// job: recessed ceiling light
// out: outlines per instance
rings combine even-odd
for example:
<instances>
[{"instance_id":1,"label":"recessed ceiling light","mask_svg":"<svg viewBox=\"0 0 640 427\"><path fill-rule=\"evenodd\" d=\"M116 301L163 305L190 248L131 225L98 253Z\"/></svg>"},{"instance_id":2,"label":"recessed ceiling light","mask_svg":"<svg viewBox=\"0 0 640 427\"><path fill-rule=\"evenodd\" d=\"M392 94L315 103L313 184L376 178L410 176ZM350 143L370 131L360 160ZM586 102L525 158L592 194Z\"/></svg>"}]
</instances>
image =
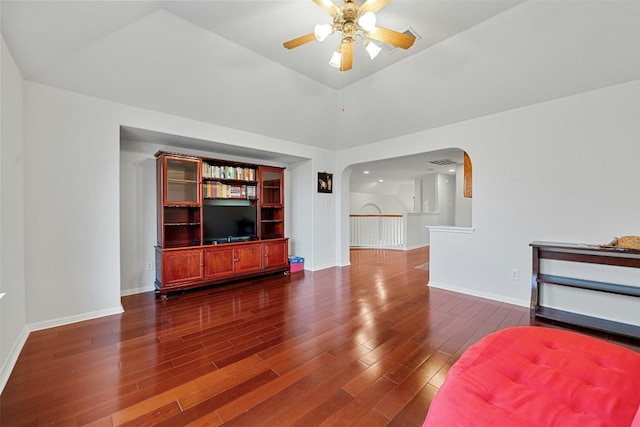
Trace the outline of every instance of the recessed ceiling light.
<instances>
[{"instance_id":1,"label":"recessed ceiling light","mask_svg":"<svg viewBox=\"0 0 640 427\"><path fill-rule=\"evenodd\" d=\"M455 172L455 169L449 169L449 172Z\"/></svg>"},{"instance_id":2,"label":"recessed ceiling light","mask_svg":"<svg viewBox=\"0 0 640 427\"><path fill-rule=\"evenodd\" d=\"M367 170L363 171L363 174L367 174L371 173Z\"/></svg>"},{"instance_id":3,"label":"recessed ceiling light","mask_svg":"<svg viewBox=\"0 0 640 427\"><path fill-rule=\"evenodd\" d=\"M383 179L379 179L379 180L377 181L381 183L385 181Z\"/></svg>"}]
</instances>

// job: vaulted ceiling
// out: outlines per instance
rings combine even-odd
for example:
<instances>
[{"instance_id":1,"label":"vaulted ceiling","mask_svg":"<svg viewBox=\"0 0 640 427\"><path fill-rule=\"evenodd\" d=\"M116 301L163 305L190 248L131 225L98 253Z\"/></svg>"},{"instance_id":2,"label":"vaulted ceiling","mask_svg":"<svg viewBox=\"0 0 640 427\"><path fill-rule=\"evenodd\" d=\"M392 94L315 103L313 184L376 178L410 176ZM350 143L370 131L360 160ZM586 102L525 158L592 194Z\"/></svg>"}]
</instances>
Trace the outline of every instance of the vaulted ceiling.
<instances>
[{"instance_id":1,"label":"vaulted ceiling","mask_svg":"<svg viewBox=\"0 0 640 427\"><path fill-rule=\"evenodd\" d=\"M360 45L356 52L356 66L349 72L341 73L328 66L328 62L338 43L338 35L330 36L324 43L314 42L294 51L283 49L283 41L312 32L316 23L331 23L331 16L310 0L278 1L81 1L3 1L6 35L15 50L14 54L26 77L37 80L45 78L58 61L67 61L74 55L127 26L144 25L136 22L162 9L184 20L332 88L339 89L432 46L519 4L525 0L441 1L393 1L378 12L378 25L399 31L411 28L417 32L419 39L409 51L385 49L375 61L371 62ZM217 55L213 52L208 52L213 58Z\"/></svg>"},{"instance_id":2,"label":"vaulted ceiling","mask_svg":"<svg viewBox=\"0 0 640 427\"><path fill-rule=\"evenodd\" d=\"M561 0L438 0L418 1L394 0L377 14L378 25L401 31L410 27L420 37L409 51L385 51L372 62L357 45L353 71L340 72L326 64L337 44L337 35L291 50L283 49L282 42L312 31L315 23L329 23L329 15L310 0L270 1L57 1L1 0L0 5L2 35L25 79L141 108L163 112L280 139L335 150L388 139L640 78L640 0L605 0L583 1Z\"/></svg>"}]
</instances>

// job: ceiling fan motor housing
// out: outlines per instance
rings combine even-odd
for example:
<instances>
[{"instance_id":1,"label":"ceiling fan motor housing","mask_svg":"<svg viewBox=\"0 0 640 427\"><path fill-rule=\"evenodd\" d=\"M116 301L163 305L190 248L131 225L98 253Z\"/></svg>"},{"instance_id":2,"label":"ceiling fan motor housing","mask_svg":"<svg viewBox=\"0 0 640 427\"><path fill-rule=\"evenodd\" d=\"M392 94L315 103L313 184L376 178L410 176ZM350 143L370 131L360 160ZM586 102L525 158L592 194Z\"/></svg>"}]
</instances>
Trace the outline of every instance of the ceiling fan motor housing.
<instances>
[{"instance_id":1,"label":"ceiling fan motor housing","mask_svg":"<svg viewBox=\"0 0 640 427\"><path fill-rule=\"evenodd\" d=\"M349 43L355 41L356 32L358 29L357 21L359 17L360 6L353 0L345 0L344 4L340 8L340 12L334 16L334 30L342 33L343 35L342 43Z\"/></svg>"},{"instance_id":2,"label":"ceiling fan motor housing","mask_svg":"<svg viewBox=\"0 0 640 427\"><path fill-rule=\"evenodd\" d=\"M354 45L357 37L361 37L364 45L373 60L381 49L370 41L373 40L383 42L395 47L406 49L412 46L415 40L415 36L376 26L376 19L374 14L392 0L365 0L361 6L354 0L343 0L343 4L339 7L330 0L312 0L332 16L332 24L316 25L313 33L301 36L284 43L284 48L291 49L315 40L322 41L329 35L336 32L342 33L340 43L329 64L343 71L351 70L352 66Z\"/></svg>"}]
</instances>

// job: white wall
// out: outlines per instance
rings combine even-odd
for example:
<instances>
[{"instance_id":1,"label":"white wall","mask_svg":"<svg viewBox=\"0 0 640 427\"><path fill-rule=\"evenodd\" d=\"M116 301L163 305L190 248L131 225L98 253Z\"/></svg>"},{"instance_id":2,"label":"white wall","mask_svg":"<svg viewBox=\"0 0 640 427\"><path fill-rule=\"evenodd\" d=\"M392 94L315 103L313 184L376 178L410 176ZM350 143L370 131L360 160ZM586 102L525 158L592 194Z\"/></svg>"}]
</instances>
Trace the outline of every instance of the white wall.
<instances>
[{"instance_id":1,"label":"white wall","mask_svg":"<svg viewBox=\"0 0 640 427\"><path fill-rule=\"evenodd\" d=\"M426 209L427 206L424 206L423 192L423 184L422 179L416 178L413 185L414 191L413 209L412 212L417 213L424 212L423 205Z\"/></svg>"},{"instance_id":2,"label":"white wall","mask_svg":"<svg viewBox=\"0 0 640 427\"><path fill-rule=\"evenodd\" d=\"M455 206L454 208L455 196L455 177L443 174L437 174L436 183L437 181L437 195L438 201L439 223L441 225L454 225L454 214Z\"/></svg>"},{"instance_id":3,"label":"white wall","mask_svg":"<svg viewBox=\"0 0 640 427\"><path fill-rule=\"evenodd\" d=\"M438 217L437 214L425 213L405 213L406 220L405 247L409 250L429 245L429 231L428 226L437 225L437 221Z\"/></svg>"},{"instance_id":4,"label":"white wall","mask_svg":"<svg viewBox=\"0 0 640 427\"><path fill-rule=\"evenodd\" d=\"M473 222L476 232L471 235L446 236L441 233L432 236L432 262L441 262L440 268L432 270L431 280L444 286L464 288L474 292L484 292L524 302L529 300L530 249L526 245L533 240L603 243L620 234L640 234L640 127L637 123L640 111L639 82L634 82L505 113L459 126L459 137L471 140L472 135L477 135L468 150L474 162L474 203ZM465 271L451 271L451 255L457 252L472 267ZM482 268L486 273L485 283L490 276L496 278L490 287L468 273ZM507 280L511 268L521 272L519 281Z\"/></svg>"},{"instance_id":5,"label":"white wall","mask_svg":"<svg viewBox=\"0 0 640 427\"><path fill-rule=\"evenodd\" d=\"M214 141L263 150L267 147L275 152L313 159L316 170L334 170L333 152L137 108L28 82L26 86L26 170L38 170L39 174L28 174L25 180L26 216L29 226L26 233L27 287L27 322L43 327L120 311L121 275L120 267L121 251L120 239L121 229L145 241L156 234L147 223L155 223L155 211L144 207L146 203L123 190L127 220L120 224L120 189L129 184L139 192L141 183L150 181L152 165L141 160L150 153L127 153L120 156L120 126L128 126L198 139ZM295 244L312 252L298 254L306 258L305 266L314 269L334 265L335 254L324 249L333 245L335 217L331 194L322 198L314 189L315 182L308 170L295 174L302 182L292 188L291 199L306 198L312 202L298 207L290 215L308 219L312 233L294 237ZM137 240L130 246L122 246L135 262L125 264L123 291L127 293L149 288L149 274L146 268L148 245ZM43 242L54 242L56 250L42 256ZM136 180L120 184L122 165L124 178ZM150 195L146 192L142 199L148 202Z\"/></svg>"},{"instance_id":6,"label":"white wall","mask_svg":"<svg viewBox=\"0 0 640 427\"><path fill-rule=\"evenodd\" d=\"M315 180L308 179L313 176L312 161L308 161L291 167L289 184L291 196L286 201L285 206L292 212L306 212L308 208L313 202ZM309 212L311 216L296 214L291 214L286 219L286 223L291 227L289 251L291 255L297 256L305 258L305 269L313 269L310 257L313 252L313 235L311 225L313 221L313 212ZM327 263L326 259L323 264Z\"/></svg>"},{"instance_id":7,"label":"white wall","mask_svg":"<svg viewBox=\"0 0 640 427\"><path fill-rule=\"evenodd\" d=\"M402 205L403 209L402 213L407 213L414 212L415 187L413 183L404 183L399 186L397 194L398 199Z\"/></svg>"},{"instance_id":8,"label":"white wall","mask_svg":"<svg viewBox=\"0 0 640 427\"><path fill-rule=\"evenodd\" d=\"M414 183L409 181L391 180L386 180L383 182L378 182L358 181L350 183L350 213L355 214L400 214L414 211L414 200L415 190ZM380 208L380 213L375 207Z\"/></svg>"},{"instance_id":9,"label":"white wall","mask_svg":"<svg viewBox=\"0 0 640 427\"><path fill-rule=\"evenodd\" d=\"M27 305L27 322L39 328L121 311L120 301L119 200L119 128L109 104L95 101L91 98L26 82L25 87L25 171L25 216L27 225L25 235Z\"/></svg>"},{"instance_id":10,"label":"white wall","mask_svg":"<svg viewBox=\"0 0 640 427\"><path fill-rule=\"evenodd\" d=\"M455 202L455 214L454 225L458 227L471 227L472 223L472 198L464 197L464 165L461 164L456 166L456 179Z\"/></svg>"},{"instance_id":11,"label":"white wall","mask_svg":"<svg viewBox=\"0 0 640 427\"><path fill-rule=\"evenodd\" d=\"M437 178L437 174L429 174L421 177L422 185L422 201L421 212L438 212L438 203Z\"/></svg>"},{"instance_id":12,"label":"white wall","mask_svg":"<svg viewBox=\"0 0 640 427\"><path fill-rule=\"evenodd\" d=\"M0 294L6 294L0 300L0 392L4 386L27 336L25 306L25 267L24 244L25 213L24 204L24 108L23 85L19 71L4 41L0 36L1 51L0 56L0 168Z\"/></svg>"},{"instance_id":13,"label":"white wall","mask_svg":"<svg viewBox=\"0 0 640 427\"><path fill-rule=\"evenodd\" d=\"M407 207L403 205L398 197L393 195L370 193L366 193L350 192L350 214L401 214L407 212ZM377 206L380 210L380 212L374 209L372 205Z\"/></svg>"},{"instance_id":14,"label":"white wall","mask_svg":"<svg viewBox=\"0 0 640 427\"><path fill-rule=\"evenodd\" d=\"M457 200L462 194L462 188L457 184L458 180L456 175L434 173L421 176L419 186L422 192L421 196L422 212L428 212L437 213L438 225L457 226L456 219L459 216L470 223L471 220L470 211L463 206L462 213L458 214Z\"/></svg>"},{"instance_id":15,"label":"white wall","mask_svg":"<svg viewBox=\"0 0 640 427\"><path fill-rule=\"evenodd\" d=\"M316 270L323 269L335 266L335 252L328 249L335 247L335 225L336 217L335 212L336 206L335 183L333 193L316 193L317 187L312 190L313 197L312 202L314 207L310 217L310 226L313 231L314 240L313 249L311 256L313 263L311 269ZM325 163L331 163L331 168L319 167L314 171L313 177L317 177L318 172L330 171L334 170L333 160L327 159ZM313 182L315 186L317 181L314 178ZM306 262L305 258L305 268L308 269ZM299 253L299 256L305 256Z\"/></svg>"},{"instance_id":16,"label":"white wall","mask_svg":"<svg viewBox=\"0 0 640 427\"><path fill-rule=\"evenodd\" d=\"M154 290L155 270L155 245L157 244L156 165L154 153L163 147L146 143L139 143L131 141L121 141L120 148L119 188L120 192L120 277L120 295L126 295Z\"/></svg>"},{"instance_id":17,"label":"white wall","mask_svg":"<svg viewBox=\"0 0 640 427\"><path fill-rule=\"evenodd\" d=\"M338 152L338 171L353 164L456 146L468 152L474 163L473 233L431 233L430 282L434 285L528 306L530 290L531 251L528 245L532 240L602 243L620 234L640 234L640 126L636 123L640 113L640 81L631 82L427 131ZM348 222L345 214L339 224L343 239L338 243L343 265L348 263L348 232ZM509 279L511 269L520 270L520 280Z\"/></svg>"}]
</instances>

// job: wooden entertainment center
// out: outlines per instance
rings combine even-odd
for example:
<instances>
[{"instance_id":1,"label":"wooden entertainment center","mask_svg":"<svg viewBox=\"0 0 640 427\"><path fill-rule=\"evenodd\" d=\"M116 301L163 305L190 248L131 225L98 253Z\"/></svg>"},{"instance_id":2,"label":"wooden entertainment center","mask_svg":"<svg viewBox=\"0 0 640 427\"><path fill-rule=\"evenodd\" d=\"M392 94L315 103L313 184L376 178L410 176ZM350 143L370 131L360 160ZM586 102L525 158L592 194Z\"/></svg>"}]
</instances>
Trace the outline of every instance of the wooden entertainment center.
<instances>
[{"instance_id":1,"label":"wooden entertainment center","mask_svg":"<svg viewBox=\"0 0 640 427\"><path fill-rule=\"evenodd\" d=\"M288 273L288 239L284 235L284 168L185 155L160 151L155 154L157 165L157 203L156 290L164 299L169 292L281 271Z\"/></svg>"}]
</instances>

